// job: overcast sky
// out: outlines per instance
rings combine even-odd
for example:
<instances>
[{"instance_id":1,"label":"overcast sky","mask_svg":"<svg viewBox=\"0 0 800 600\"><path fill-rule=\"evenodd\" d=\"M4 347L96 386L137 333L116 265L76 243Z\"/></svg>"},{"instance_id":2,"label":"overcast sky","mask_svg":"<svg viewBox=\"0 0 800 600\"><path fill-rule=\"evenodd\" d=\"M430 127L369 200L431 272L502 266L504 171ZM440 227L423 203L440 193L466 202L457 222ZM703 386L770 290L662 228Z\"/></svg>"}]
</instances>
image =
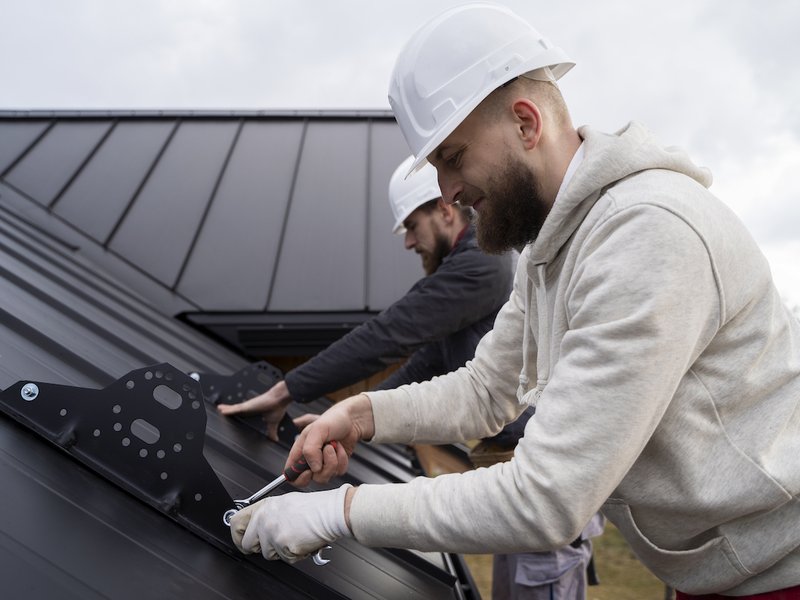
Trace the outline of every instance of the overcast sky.
<instances>
[{"instance_id":1,"label":"overcast sky","mask_svg":"<svg viewBox=\"0 0 800 600\"><path fill-rule=\"evenodd\" d=\"M399 49L419 25L457 0L0 0L0 65L0 109L208 109L385 108L389 75ZM632 119L642 121L666 144L684 146L698 163L710 167L715 177L711 189L741 216L769 259L779 288L790 305L800 306L800 70L796 64L800 51L800 1L783 0L505 0L506 4L566 51L578 65L560 83L576 122L613 132Z\"/></svg>"}]
</instances>

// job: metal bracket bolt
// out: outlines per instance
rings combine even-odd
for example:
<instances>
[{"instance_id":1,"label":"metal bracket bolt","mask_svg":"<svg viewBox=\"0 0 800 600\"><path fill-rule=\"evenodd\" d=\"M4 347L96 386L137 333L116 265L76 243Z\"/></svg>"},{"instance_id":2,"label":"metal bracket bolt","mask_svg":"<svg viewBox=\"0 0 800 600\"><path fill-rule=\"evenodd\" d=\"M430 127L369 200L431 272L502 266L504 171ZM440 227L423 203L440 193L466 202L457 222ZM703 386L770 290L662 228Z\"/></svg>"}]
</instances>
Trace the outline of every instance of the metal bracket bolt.
<instances>
[{"instance_id":1,"label":"metal bracket bolt","mask_svg":"<svg viewBox=\"0 0 800 600\"><path fill-rule=\"evenodd\" d=\"M29 401L33 401L37 397L39 393L39 389L37 385L33 383L26 383L21 389L21 396L23 400Z\"/></svg>"}]
</instances>

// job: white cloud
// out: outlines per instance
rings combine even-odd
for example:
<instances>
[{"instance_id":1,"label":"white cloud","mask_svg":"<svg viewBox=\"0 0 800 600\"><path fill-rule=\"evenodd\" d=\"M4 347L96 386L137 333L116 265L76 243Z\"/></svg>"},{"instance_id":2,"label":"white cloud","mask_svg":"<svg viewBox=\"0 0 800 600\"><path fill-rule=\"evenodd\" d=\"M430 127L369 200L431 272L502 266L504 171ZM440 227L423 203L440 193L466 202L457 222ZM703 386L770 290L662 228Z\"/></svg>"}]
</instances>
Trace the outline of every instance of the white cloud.
<instances>
[{"instance_id":1,"label":"white cloud","mask_svg":"<svg viewBox=\"0 0 800 600\"><path fill-rule=\"evenodd\" d=\"M798 257L800 257L800 240L787 240L789 241L762 244L762 249L770 264L774 280L777 288L788 305L800 317L800 269L798 269Z\"/></svg>"}]
</instances>

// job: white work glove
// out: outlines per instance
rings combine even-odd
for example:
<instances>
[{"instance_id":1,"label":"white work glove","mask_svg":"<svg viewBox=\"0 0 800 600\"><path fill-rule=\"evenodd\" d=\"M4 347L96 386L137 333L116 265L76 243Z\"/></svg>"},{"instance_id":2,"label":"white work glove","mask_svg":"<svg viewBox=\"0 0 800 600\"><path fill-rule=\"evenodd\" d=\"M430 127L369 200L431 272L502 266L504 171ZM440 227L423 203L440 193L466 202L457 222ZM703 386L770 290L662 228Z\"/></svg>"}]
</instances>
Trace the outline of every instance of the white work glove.
<instances>
[{"instance_id":1,"label":"white work glove","mask_svg":"<svg viewBox=\"0 0 800 600\"><path fill-rule=\"evenodd\" d=\"M345 484L336 489L319 492L295 492L266 498L237 512L231 520L230 528L233 541L239 550L246 554L260 552L268 560L282 559L290 564L310 556L341 537L353 537L346 523L344 510L346 494L351 485Z\"/></svg>"}]
</instances>

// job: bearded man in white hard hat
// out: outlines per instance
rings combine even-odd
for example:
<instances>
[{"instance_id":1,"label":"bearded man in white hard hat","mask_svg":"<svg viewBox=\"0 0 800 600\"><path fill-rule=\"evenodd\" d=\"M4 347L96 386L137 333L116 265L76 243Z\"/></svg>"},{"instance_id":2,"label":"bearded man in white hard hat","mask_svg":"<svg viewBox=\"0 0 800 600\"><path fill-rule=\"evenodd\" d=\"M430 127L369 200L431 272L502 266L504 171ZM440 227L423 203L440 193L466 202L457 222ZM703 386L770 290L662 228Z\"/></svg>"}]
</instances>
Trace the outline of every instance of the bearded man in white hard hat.
<instances>
[{"instance_id":1,"label":"bearded man in white hard hat","mask_svg":"<svg viewBox=\"0 0 800 600\"><path fill-rule=\"evenodd\" d=\"M631 123L613 135L574 125L555 81L572 66L567 56L511 11L493 4L475 3L451 9L424 25L400 52L392 78L389 100L418 165L428 161L436 167L444 200L471 206L478 212L478 237L486 250L521 246L513 293L467 367L424 384L362 394L336 404L301 434L288 457L288 465L304 455L312 470L298 482L323 481L344 470L357 440L377 442L443 442L492 434L530 405L537 406L511 461L475 471L392 485L365 485L268 499L233 536L244 550L295 561L341 536L354 536L361 544L457 552L511 552L549 549L568 543L598 509L616 525L640 560L684 599L758 598L762 600L800 597L800 325L780 299L765 258L739 218L707 189L712 177L676 148L664 148L642 124Z\"/></svg>"}]
</instances>

